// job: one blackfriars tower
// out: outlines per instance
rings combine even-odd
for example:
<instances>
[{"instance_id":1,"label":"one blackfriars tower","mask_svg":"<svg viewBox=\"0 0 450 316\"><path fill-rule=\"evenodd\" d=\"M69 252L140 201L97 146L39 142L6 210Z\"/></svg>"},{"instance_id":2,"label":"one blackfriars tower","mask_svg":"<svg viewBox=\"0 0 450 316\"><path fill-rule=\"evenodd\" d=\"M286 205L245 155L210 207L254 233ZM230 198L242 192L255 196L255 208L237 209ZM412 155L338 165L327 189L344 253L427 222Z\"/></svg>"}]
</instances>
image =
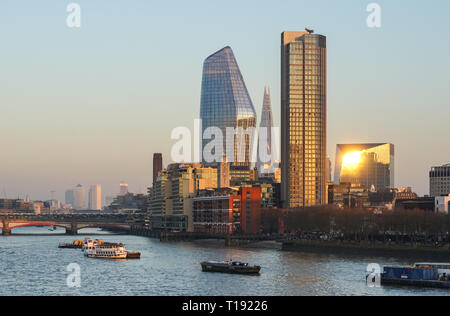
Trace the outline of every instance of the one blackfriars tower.
<instances>
[{"instance_id":1,"label":"one blackfriars tower","mask_svg":"<svg viewBox=\"0 0 450 316\"><path fill-rule=\"evenodd\" d=\"M200 115L202 120L202 135L209 127L217 127L222 131L223 137L223 145L222 152L217 154L222 158L225 154L229 162L233 161L232 165L244 167L249 167L251 160L251 135L245 135L244 141L239 141L235 134L234 143L227 140L227 128L247 130L256 127L256 113L233 52L230 47L225 47L207 58L204 63L203 72ZM211 140L203 140L203 149ZM203 163L207 163L204 158Z\"/></svg>"}]
</instances>

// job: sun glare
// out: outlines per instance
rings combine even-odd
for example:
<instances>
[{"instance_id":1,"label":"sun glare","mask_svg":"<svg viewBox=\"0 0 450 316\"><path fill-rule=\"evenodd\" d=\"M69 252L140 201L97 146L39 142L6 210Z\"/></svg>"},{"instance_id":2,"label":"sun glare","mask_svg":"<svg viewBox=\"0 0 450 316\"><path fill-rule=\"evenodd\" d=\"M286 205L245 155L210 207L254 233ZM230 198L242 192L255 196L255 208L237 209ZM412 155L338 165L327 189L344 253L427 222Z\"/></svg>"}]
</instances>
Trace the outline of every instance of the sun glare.
<instances>
[{"instance_id":1,"label":"sun glare","mask_svg":"<svg viewBox=\"0 0 450 316\"><path fill-rule=\"evenodd\" d=\"M361 162L361 158L362 152L351 152L353 153L346 154L343 159L343 167L351 169L356 169L360 162Z\"/></svg>"}]
</instances>

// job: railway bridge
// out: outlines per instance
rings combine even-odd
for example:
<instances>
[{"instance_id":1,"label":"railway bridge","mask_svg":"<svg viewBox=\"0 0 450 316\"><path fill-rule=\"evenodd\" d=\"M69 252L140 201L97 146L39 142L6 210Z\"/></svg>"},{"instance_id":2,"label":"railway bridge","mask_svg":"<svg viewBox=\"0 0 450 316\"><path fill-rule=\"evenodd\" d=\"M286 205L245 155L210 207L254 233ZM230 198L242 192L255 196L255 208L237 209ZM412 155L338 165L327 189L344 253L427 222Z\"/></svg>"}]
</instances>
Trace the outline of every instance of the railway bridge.
<instances>
[{"instance_id":1,"label":"railway bridge","mask_svg":"<svg viewBox=\"0 0 450 316\"><path fill-rule=\"evenodd\" d=\"M80 215L76 214L62 215L24 215L0 215L0 228L2 231L2 235L6 236L11 235L13 229L21 227L34 226L47 226L64 228L67 235L77 235L79 230L85 228L112 228L129 232L131 231L132 227L136 222L136 219L131 219L126 215L115 215L111 214L99 215Z\"/></svg>"}]
</instances>

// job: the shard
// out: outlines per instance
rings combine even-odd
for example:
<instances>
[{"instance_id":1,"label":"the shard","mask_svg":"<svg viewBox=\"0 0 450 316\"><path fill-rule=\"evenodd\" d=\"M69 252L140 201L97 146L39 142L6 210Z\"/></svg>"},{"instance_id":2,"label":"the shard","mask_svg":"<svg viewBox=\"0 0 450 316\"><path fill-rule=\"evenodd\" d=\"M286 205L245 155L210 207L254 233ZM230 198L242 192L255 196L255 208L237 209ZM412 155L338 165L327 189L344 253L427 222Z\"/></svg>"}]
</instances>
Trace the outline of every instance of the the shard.
<instances>
[{"instance_id":1,"label":"the shard","mask_svg":"<svg viewBox=\"0 0 450 316\"><path fill-rule=\"evenodd\" d=\"M264 93L263 104L261 117L259 138L258 147L258 170L260 174L268 174L274 172L273 168L274 158L273 160L272 141L273 117L271 106L271 100L269 88L265 86ZM267 159L270 157L270 160ZM263 146L264 148L260 147Z\"/></svg>"}]
</instances>

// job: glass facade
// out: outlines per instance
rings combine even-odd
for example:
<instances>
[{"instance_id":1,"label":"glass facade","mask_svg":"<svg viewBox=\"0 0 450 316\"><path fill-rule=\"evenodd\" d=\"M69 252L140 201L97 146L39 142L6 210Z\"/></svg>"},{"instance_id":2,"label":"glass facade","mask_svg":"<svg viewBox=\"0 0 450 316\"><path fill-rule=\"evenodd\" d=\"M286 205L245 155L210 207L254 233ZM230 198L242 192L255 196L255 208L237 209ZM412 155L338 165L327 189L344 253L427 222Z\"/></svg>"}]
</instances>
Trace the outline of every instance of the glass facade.
<instances>
[{"instance_id":1,"label":"glass facade","mask_svg":"<svg viewBox=\"0 0 450 316\"><path fill-rule=\"evenodd\" d=\"M235 134L234 143L227 141L227 128L242 128L247 131L247 128L256 127L256 113L242 76L232 50L230 47L226 47L207 58L204 63L202 85L200 114L202 121L202 126L203 134L206 129L210 127L217 127L221 129L223 136L223 151L222 156L228 153L233 153L233 157L227 157L227 161L233 161L233 165L240 166L249 165L250 159L250 151L251 135L245 135L245 142L238 142L238 138ZM203 140L203 149L208 143L212 140Z\"/></svg>"},{"instance_id":2,"label":"glass facade","mask_svg":"<svg viewBox=\"0 0 450 316\"><path fill-rule=\"evenodd\" d=\"M395 156L393 144L385 143L377 144L341 144L337 145L336 155L335 178L335 183L359 183L369 189L373 189L377 191L384 191L395 187L394 174L394 160Z\"/></svg>"},{"instance_id":3,"label":"glass facade","mask_svg":"<svg viewBox=\"0 0 450 316\"><path fill-rule=\"evenodd\" d=\"M272 149L272 134L273 120L273 116L271 108L271 101L269 87L265 87L264 94L262 112L260 126L260 128L267 130L265 135L266 139L258 142L258 170L260 174L265 174L274 173L274 167L272 164L274 159ZM265 155L272 157L271 161L261 161L260 151L265 151ZM260 148L261 144L265 144L265 148ZM260 133L259 137L262 137L262 134Z\"/></svg>"},{"instance_id":4,"label":"glass facade","mask_svg":"<svg viewBox=\"0 0 450 316\"><path fill-rule=\"evenodd\" d=\"M326 200L326 84L326 36L304 32L283 32L282 37L281 53L282 63L281 88L282 122L282 197L283 203L286 208L304 207L325 204Z\"/></svg>"}]
</instances>

